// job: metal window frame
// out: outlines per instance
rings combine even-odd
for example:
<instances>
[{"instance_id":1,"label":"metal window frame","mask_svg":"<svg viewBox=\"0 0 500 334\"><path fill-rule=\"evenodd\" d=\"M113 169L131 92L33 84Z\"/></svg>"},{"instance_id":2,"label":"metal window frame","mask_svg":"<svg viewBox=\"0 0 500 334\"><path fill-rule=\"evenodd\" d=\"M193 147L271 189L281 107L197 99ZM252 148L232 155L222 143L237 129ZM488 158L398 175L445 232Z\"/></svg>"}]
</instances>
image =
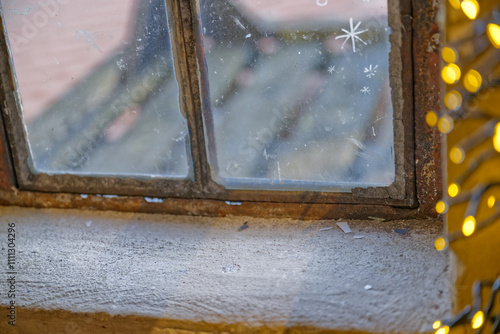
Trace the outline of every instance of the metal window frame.
<instances>
[{"instance_id":1,"label":"metal window frame","mask_svg":"<svg viewBox=\"0 0 500 334\"><path fill-rule=\"evenodd\" d=\"M0 126L0 181L0 204L11 204L40 206L39 202L44 198L48 206L65 207L88 207L89 203L81 203L79 194L107 194L122 195L117 201L95 196L91 207L129 211L122 203L132 204L130 210L137 211L216 215L243 214L262 216L284 216L305 218L348 217L365 217L369 215L411 217L420 215L432 216L434 202L440 198L441 183L440 166L440 136L435 130L425 127L425 112L439 107L439 91L430 89L430 83L439 83L439 65L439 41L435 39L439 31L436 19L438 10L431 1L389 0L389 24L394 32L391 36L390 75L394 113L396 180L390 187L353 189L352 193L340 193L304 191L230 190L212 181L206 148L214 145L213 137L205 136L205 128L210 127L210 106L208 100L203 98L207 91L207 76L201 41L200 14L197 0L166 0L177 78L180 84L181 108L186 115L189 131L195 181L157 179L145 180L120 177L89 177L70 175L33 174L29 168L26 136L17 104L11 63L6 42L3 23L0 27L0 73L3 126ZM144 203L142 196L166 198L162 203ZM239 206L228 206L225 201L245 202ZM432 187L433 192L425 192L426 185ZM58 193L58 197L50 193Z\"/></svg>"}]
</instances>

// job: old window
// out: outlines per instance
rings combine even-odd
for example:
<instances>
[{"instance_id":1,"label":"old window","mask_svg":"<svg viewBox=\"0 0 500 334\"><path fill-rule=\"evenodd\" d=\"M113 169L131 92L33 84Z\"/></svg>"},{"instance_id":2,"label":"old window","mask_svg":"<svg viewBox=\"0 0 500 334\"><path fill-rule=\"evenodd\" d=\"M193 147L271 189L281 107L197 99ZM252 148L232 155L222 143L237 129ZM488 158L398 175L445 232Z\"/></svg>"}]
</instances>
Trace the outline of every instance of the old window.
<instances>
[{"instance_id":1,"label":"old window","mask_svg":"<svg viewBox=\"0 0 500 334\"><path fill-rule=\"evenodd\" d=\"M5 41L2 52L11 59L2 66L3 90L3 113L19 188L23 190L94 194L130 195L260 202L299 202L406 207L416 206L416 178L414 156L413 90L409 7L407 2L397 0L349 1L310 1L302 0L265 2L245 0L154 1L88 1L84 3L62 0L1 0Z\"/></svg>"}]
</instances>

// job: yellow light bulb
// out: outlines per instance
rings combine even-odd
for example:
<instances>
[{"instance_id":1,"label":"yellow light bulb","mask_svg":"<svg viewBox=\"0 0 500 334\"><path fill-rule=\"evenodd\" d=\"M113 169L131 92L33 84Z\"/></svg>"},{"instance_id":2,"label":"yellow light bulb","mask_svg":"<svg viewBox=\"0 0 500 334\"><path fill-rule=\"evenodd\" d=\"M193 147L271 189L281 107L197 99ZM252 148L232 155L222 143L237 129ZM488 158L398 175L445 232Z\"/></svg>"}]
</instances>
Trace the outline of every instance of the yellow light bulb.
<instances>
[{"instance_id":1,"label":"yellow light bulb","mask_svg":"<svg viewBox=\"0 0 500 334\"><path fill-rule=\"evenodd\" d=\"M449 0L450 5L454 8L458 10L459 9L461 8L460 0Z\"/></svg>"},{"instance_id":2,"label":"yellow light bulb","mask_svg":"<svg viewBox=\"0 0 500 334\"><path fill-rule=\"evenodd\" d=\"M481 311L477 311L479 312L476 312L472 319L471 324L473 329L477 329L481 327L483 325L484 321L484 313Z\"/></svg>"},{"instance_id":3,"label":"yellow light bulb","mask_svg":"<svg viewBox=\"0 0 500 334\"><path fill-rule=\"evenodd\" d=\"M476 71L472 69L467 72L467 73L464 78L464 86L469 92L474 93L479 89L482 83L482 78L479 72Z\"/></svg>"},{"instance_id":4,"label":"yellow light bulb","mask_svg":"<svg viewBox=\"0 0 500 334\"><path fill-rule=\"evenodd\" d=\"M461 4L461 7L463 11L468 18L472 20L476 18L478 14L479 10L479 5L477 1L475 0L463 0Z\"/></svg>"},{"instance_id":5,"label":"yellow light bulb","mask_svg":"<svg viewBox=\"0 0 500 334\"><path fill-rule=\"evenodd\" d=\"M451 161L456 164L460 164L464 160L465 156L465 154L462 148L458 147L453 147L450 151L450 155L449 153L450 159Z\"/></svg>"},{"instance_id":6,"label":"yellow light bulb","mask_svg":"<svg viewBox=\"0 0 500 334\"><path fill-rule=\"evenodd\" d=\"M438 329L441 325L441 321L438 320L434 322L432 327L434 328L432 329Z\"/></svg>"},{"instance_id":7,"label":"yellow light bulb","mask_svg":"<svg viewBox=\"0 0 500 334\"><path fill-rule=\"evenodd\" d=\"M435 248L437 251L441 251L445 249L447 245L447 244L446 240L442 237L439 237L435 242ZM439 323L439 325L438 328L440 325Z\"/></svg>"},{"instance_id":8,"label":"yellow light bulb","mask_svg":"<svg viewBox=\"0 0 500 334\"><path fill-rule=\"evenodd\" d=\"M452 198L457 196L460 190L459 191L459 187L456 183L452 183L448 188L448 193L451 198L452 196Z\"/></svg>"},{"instance_id":9,"label":"yellow light bulb","mask_svg":"<svg viewBox=\"0 0 500 334\"><path fill-rule=\"evenodd\" d=\"M454 122L452 118L448 115L445 115L439 119L437 126L440 132L446 134L452 131L452 130L454 126Z\"/></svg>"},{"instance_id":10,"label":"yellow light bulb","mask_svg":"<svg viewBox=\"0 0 500 334\"><path fill-rule=\"evenodd\" d=\"M443 68L441 72L441 76L444 82L451 85L459 81L461 75L461 71L459 67L455 64L452 63L447 65Z\"/></svg>"},{"instance_id":11,"label":"yellow light bulb","mask_svg":"<svg viewBox=\"0 0 500 334\"><path fill-rule=\"evenodd\" d=\"M476 224L476 220L473 216L469 216L465 218L463 223L462 230L463 234L467 237L473 234L475 230Z\"/></svg>"},{"instance_id":12,"label":"yellow light bulb","mask_svg":"<svg viewBox=\"0 0 500 334\"><path fill-rule=\"evenodd\" d=\"M497 152L500 152L500 123L497 123L495 127L495 129L493 139L493 143L494 147Z\"/></svg>"},{"instance_id":13,"label":"yellow light bulb","mask_svg":"<svg viewBox=\"0 0 500 334\"><path fill-rule=\"evenodd\" d=\"M500 48L500 26L491 23L487 25L487 35L490 41L495 48Z\"/></svg>"},{"instance_id":14,"label":"yellow light bulb","mask_svg":"<svg viewBox=\"0 0 500 334\"><path fill-rule=\"evenodd\" d=\"M432 127L436 126L438 119L437 114L433 111L429 111L426 115L426 122L428 126Z\"/></svg>"},{"instance_id":15,"label":"yellow light bulb","mask_svg":"<svg viewBox=\"0 0 500 334\"><path fill-rule=\"evenodd\" d=\"M441 54L444 61L448 63L455 63L457 60L457 53L452 48L448 47L444 47Z\"/></svg>"},{"instance_id":16,"label":"yellow light bulb","mask_svg":"<svg viewBox=\"0 0 500 334\"><path fill-rule=\"evenodd\" d=\"M489 208L493 208L495 206L496 200L495 196L491 195L491 197L490 195L487 201L487 204Z\"/></svg>"},{"instance_id":17,"label":"yellow light bulb","mask_svg":"<svg viewBox=\"0 0 500 334\"><path fill-rule=\"evenodd\" d=\"M438 201L435 207L437 213L440 214L444 213L446 212L448 208L446 203L443 201Z\"/></svg>"},{"instance_id":18,"label":"yellow light bulb","mask_svg":"<svg viewBox=\"0 0 500 334\"><path fill-rule=\"evenodd\" d=\"M462 103L463 100L461 95L458 91L454 90L452 90L445 95L444 102L447 108L454 111L459 109L461 107Z\"/></svg>"},{"instance_id":19,"label":"yellow light bulb","mask_svg":"<svg viewBox=\"0 0 500 334\"><path fill-rule=\"evenodd\" d=\"M447 326L445 326L440 328L434 333L437 334L448 334L449 332L449 327Z\"/></svg>"}]
</instances>

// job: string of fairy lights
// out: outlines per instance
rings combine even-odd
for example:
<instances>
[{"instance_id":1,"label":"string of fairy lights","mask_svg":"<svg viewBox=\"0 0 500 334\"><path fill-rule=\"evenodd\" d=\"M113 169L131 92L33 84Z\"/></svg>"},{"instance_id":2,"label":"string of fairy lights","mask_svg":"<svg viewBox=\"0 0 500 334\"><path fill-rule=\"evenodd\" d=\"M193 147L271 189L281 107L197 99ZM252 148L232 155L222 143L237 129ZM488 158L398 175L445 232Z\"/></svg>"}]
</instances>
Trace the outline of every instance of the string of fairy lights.
<instances>
[{"instance_id":1,"label":"string of fairy lights","mask_svg":"<svg viewBox=\"0 0 500 334\"><path fill-rule=\"evenodd\" d=\"M460 312L450 319L441 321L439 320L433 323L433 327L436 331L435 334L445 334L449 333L450 329L462 326L470 326L471 328L476 330L476 333L482 333L486 319L489 319L492 323L491 333L500 333L500 314L492 315L493 308L495 303L495 299L500 290L500 277L493 282L487 281L476 281L473 287L473 305L468 305ZM482 289L487 288L491 289L491 293L484 309L481 309L482 302Z\"/></svg>"},{"instance_id":2,"label":"string of fairy lights","mask_svg":"<svg viewBox=\"0 0 500 334\"><path fill-rule=\"evenodd\" d=\"M432 127L436 126L441 133L448 134L453 131L456 122L465 119L476 119L485 121L477 129L460 140L448 151L448 159L455 165L465 164L460 174L448 184L446 197L436 204L436 211L440 214L446 214L449 208L459 204L468 203L461 225L461 230L453 231L435 241L435 248L442 252L450 244L460 239L469 237L488 226L500 221L500 212L497 208L497 198L487 190L500 186L500 182L478 184L467 190L462 189L463 185L470 180L477 169L500 153L500 118L482 110L474 100L489 97L495 89L500 87L500 77L497 72L500 62L500 2L490 11L480 12L480 4L475 0L449 0L450 7L463 13L474 26L474 36L466 36L443 48L441 55L445 63L441 71L441 78L450 88L444 95L444 103L446 110L439 115L433 111L426 113L426 123ZM434 322L433 327L435 334L447 334L454 328L472 329L477 333L482 333L489 327L492 333L500 333L500 313L494 314L495 302L500 295L500 276L494 281L475 281L472 291L473 302L452 318ZM459 59L458 47L471 40L485 41L482 47L473 57L469 55L463 60ZM477 219L480 206L483 201L492 212L487 218ZM485 305L482 301L486 291L491 291ZM483 145L492 140L492 145ZM470 155L465 163L465 157ZM475 153L471 154L472 149Z\"/></svg>"}]
</instances>

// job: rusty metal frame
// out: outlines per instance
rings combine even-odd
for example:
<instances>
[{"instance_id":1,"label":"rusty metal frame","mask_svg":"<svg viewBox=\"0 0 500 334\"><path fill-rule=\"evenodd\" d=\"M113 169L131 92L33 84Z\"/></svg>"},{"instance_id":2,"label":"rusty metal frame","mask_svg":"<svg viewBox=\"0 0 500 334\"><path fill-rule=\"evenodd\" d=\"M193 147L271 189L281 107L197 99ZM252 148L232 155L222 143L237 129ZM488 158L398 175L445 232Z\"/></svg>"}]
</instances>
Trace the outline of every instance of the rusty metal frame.
<instances>
[{"instance_id":1,"label":"rusty metal frame","mask_svg":"<svg viewBox=\"0 0 500 334\"><path fill-rule=\"evenodd\" d=\"M440 137L436 130L425 127L425 111L439 108L439 91L430 87L439 87L439 46L429 49L435 42L435 34L439 32L436 20L438 10L431 1L391 0L390 25L394 32L391 36L391 82L394 109L395 144L397 168L395 185L383 188L355 189L350 193L338 193L303 191L228 190L214 182L211 177L206 147L213 145L213 138L204 135L205 129L210 126L209 106L202 96L207 93L206 70L203 61L203 49L200 43L200 18L196 0L166 0L169 11L169 21L178 81L181 87L181 107L188 121L195 181L154 179L147 180L113 177L98 178L69 175L32 174L28 164L28 149L26 144L25 133L16 98L13 73L2 24L0 34L0 75L2 87L0 94L4 126L0 126L0 204L45 207L81 208L219 216L232 215L247 215L273 217L290 217L306 219L383 217L387 218L434 217L434 204L441 196ZM117 198L108 198L97 195L82 198L79 193L124 195ZM162 197L161 203L147 203L142 196ZM240 201L242 205L228 205L225 201Z\"/></svg>"}]
</instances>

